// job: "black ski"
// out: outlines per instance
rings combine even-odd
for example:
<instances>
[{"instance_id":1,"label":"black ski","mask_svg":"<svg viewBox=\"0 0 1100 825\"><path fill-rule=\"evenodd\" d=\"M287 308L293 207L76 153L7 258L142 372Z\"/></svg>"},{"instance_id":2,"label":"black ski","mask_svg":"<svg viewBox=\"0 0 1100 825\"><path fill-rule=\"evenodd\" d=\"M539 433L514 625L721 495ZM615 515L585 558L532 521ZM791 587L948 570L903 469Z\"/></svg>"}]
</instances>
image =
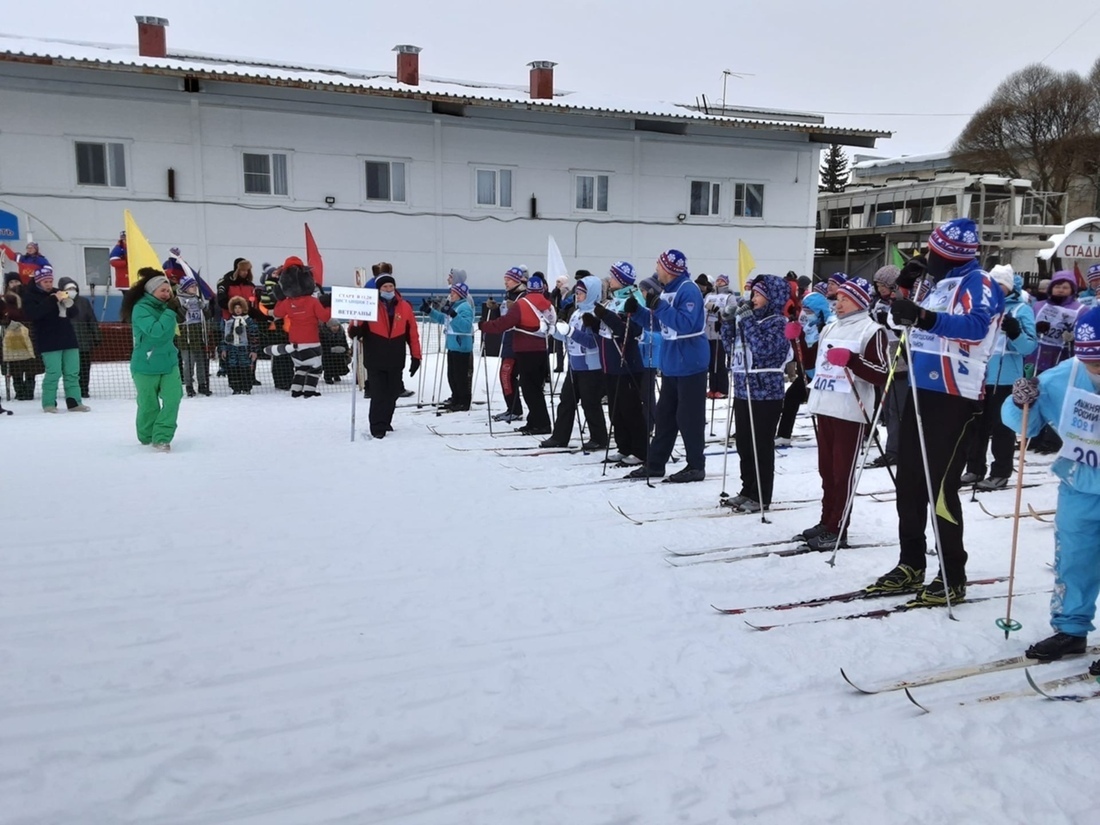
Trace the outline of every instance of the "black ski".
<instances>
[{"instance_id":1,"label":"black ski","mask_svg":"<svg viewBox=\"0 0 1100 825\"><path fill-rule=\"evenodd\" d=\"M1066 693L1057 693L1051 692L1071 682L1092 680L1100 682L1100 678L1088 672L1051 683L1037 684L1029 670L1025 670L1025 675L1030 686L1035 692L1047 699L1057 701L1083 702L1100 697L1100 689L1094 689L1090 692L1082 694Z\"/></svg>"},{"instance_id":2,"label":"black ski","mask_svg":"<svg viewBox=\"0 0 1100 825\"><path fill-rule=\"evenodd\" d=\"M772 556L789 557L819 553L830 553L832 549L818 550L812 549L803 543L791 542L790 540L773 545L774 549L766 549L753 553L719 558L715 558L710 555L703 558L695 558L684 561L678 561L666 557L666 562L675 567L683 567L714 563L731 563L764 558ZM896 546L896 541L875 543L851 543L842 549L857 549L888 546ZM792 544L796 546L781 546Z\"/></svg>"}]
</instances>

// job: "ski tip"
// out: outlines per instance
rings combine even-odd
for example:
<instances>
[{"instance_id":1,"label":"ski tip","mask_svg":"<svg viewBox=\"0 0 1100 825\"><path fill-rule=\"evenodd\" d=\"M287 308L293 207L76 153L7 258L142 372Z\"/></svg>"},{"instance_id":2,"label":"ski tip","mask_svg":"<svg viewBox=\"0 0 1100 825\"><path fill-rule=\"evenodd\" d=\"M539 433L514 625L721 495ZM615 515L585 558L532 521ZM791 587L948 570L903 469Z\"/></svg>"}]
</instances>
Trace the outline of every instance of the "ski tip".
<instances>
[{"instance_id":1,"label":"ski tip","mask_svg":"<svg viewBox=\"0 0 1100 825\"><path fill-rule=\"evenodd\" d=\"M904 690L905 695L910 702L924 713L930 713L929 709L925 707L919 702L915 698L907 686Z\"/></svg>"},{"instance_id":2,"label":"ski tip","mask_svg":"<svg viewBox=\"0 0 1100 825\"><path fill-rule=\"evenodd\" d=\"M840 667L840 672L842 677L847 684L860 693L867 695L873 695L877 691L865 689L854 683L846 673L844 669Z\"/></svg>"},{"instance_id":3,"label":"ski tip","mask_svg":"<svg viewBox=\"0 0 1100 825\"><path fill-rule=\"evenodd\" d=\"M745 623L748 627L754 630L763 632L774 628L776 625L758 625L753 623L746 620Z\"/></svg>"}]
</instances>

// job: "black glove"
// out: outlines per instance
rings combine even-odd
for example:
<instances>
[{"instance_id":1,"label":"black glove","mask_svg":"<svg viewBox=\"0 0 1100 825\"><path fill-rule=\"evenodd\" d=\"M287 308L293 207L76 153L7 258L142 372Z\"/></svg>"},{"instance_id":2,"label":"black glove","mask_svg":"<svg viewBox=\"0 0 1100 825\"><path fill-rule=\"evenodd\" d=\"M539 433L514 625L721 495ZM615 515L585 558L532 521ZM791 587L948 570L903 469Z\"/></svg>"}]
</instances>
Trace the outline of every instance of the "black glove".
<instances>
[{"instance_id":1,"label":"black glove","mask_svg":"<svg viewBox=\"0 0 1100 825\"><path fill-rule=\"evenodd\" d=\"M632 295L624 302L623 309L626 314L632 314L639 309L640 305L635 296Z\"/></svg>"},{"instance_id":2,"label":"black glove","mask_svg":"<svg viewBox=\"0 0 1100 825\"><path fill-rule=\"evenodd\" d=\"M361 338L364 336L366 327L363 323L359 325L349 326L347 333L348 337L352 339Z\"/></svg>"},{"instance_id":3,"label":"black glove","mask_svg":"<svg viewBox=\"0 0 1100 825\"><path fill-rule=\"evenodd\" d=\"M425 315L429 314L432 307L428 299L424 298L419 308L420 313Z\"/></svg>"},{"instance_id":4,"label":"black glove","mask_svg":"<svg viewBox=\"0 0 1100 825\"><path fill-rule=\"evenodd\" d=\"M890 312L893 322L900 326L910 326L914 325L923 330L930 330L936 321L936 313L922 309L917 303L905 298L899 298L891 305Z\"/></svg>"},{"instance_id":5,"label":"black glove","mask_svg":"<svg viewBox=\"0 0 1100 825\"><path fill-rule=\"evenodd\" d=\"M410 377L415 376L421 365L421 360L417 358L412 358L410 364L410 368L409 373Z\"/></svg>"},{"instance_id":6,"label":"black glove","mask_svg":"<svg viewBox=\"0 0 1100 825\"><path fill-rule=\"evenodd\" d=\"M601 325L601 320L591 313L583 313L581 320L583 326L589 329L593 332L598 332Z\"/></svg>"},{"instance_id":7,"label":"black glove","mask_svg":"<svg viewBox=\"0 0 1100 825\"><path fill-rule=\"evenodd\" d=\"M1040 335L1044 335L1050 331L1051 326L1049 322L1045 321L1038 321L1035 326L1036 326L1036 332Z\"/></svg>"},{"instance_id":8,"label":"black glove","mask_svg":"<svg viewBox=\"0 0 1100 825\"><path fill-rule=\"evenodd\" d=\"M452 307L445 312L449 317L453 318L457 317L457 310Z\"/></svg>"},{"instance_id":9,"label":"black glove","mask_svg":"<svg viewBox=\"0 0 1100 825\"><path fill-rule=\"evenodd\" d=\"M1002 319L1001 328L1009 339L1015 339L1021 334L1021 326L1019 321L1012 315L1005 315Z\"/></svg>"},{"instance_id":10,"label":"black glove","mask_svg":"<svg viewBox=\"0 0 1100 825\"><path fill-rule=\"evenodd\" d=\"M720 333L721 329L721 321L715 321L713 327L715 333Z\"/></svg>"},{"instance_id":11,"label":"black glove","mask_svg":"<svg viewBox=\"0 0 1100 825\"><path fill-rule=\"evenodd\" d=\"M178 297L173 295L166 303L167 307L179 314L183 314L184 312Z\"/></svg>"},{"instance_id":12,"label":"black glove","mask_svg":"<svg viewBox=\"0 0 1100 825\"><path fill-rule=\"evenodd\" d=\"M897 286L909 290L913 287L914 283L925 274L926 268L925 262L921 257L910 259L900 271L897 282Z\"/></svg>"},{"instance_id":13,"label":"black glove","mask_svg":"<svg viewBox=\"0 0 1100 825\"><path fill-rule=\"evenodd\" d=\"M888 308L880 308L875 314L875 320L879 325L886 326L890 314Z\"/></svg>"},{"instance_id":14,"label":"black glove","mask_svg":"<svg viewBox=\"0 0 1100 825\"><path fill-rule=\"evenodd\" d=\"M597 318L602 320L607 313L608 315L608 310L601 304L597 303L592 307L592 312Z\"/></svg>"},{"instance_id":15,"label":"black glove","mask_svg":"<svg viewBox=\"0 0 1100 825\"><path fill-rule=\"evenodd\" d=\"M645 303L647 308L651 309L655 308L660 300L659 293L653 292L646 293Z\"/></svg>"},{"instance_id":16,"label":"black glove","mask_svg":"<svg viewBox=\"0 0 1100 825\"><path fill-rule=\"evenodd\" d=\"M326 308L331 308L332 298L331 293L322 293L318 300L322 307Z\"/></svg>"}]
</instances>

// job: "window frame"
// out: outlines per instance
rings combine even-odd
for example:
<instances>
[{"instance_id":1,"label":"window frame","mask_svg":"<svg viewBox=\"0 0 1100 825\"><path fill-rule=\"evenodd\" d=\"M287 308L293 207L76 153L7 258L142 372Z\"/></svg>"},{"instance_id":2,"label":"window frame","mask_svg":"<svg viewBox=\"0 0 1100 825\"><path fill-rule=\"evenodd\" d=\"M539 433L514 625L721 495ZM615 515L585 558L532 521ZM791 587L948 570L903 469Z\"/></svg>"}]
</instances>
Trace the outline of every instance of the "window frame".
<instances>
[{"instance_id":1,"label":"window frame","mask_svg":"<svg viewBox=\"0 0 1100 825\"><path fill-rule=\"evenodd\" d=\"M688 202L686 211L687 218L698 219L721 220L723 216L722 211L722 191L728 184L726 180L701 177L688 177ZM706 213L693 212L693 190L696 184L705 184L708 188L706 199L708 209ZM717 205L713 202L717 194ZM717 193L713 190L717 187Z\"/></svg>"},{"instance_id":2,"label":"window frame","mask_svg":"<svg viewBox=\"0 0 1100 825\"><path fill-rule=\"evenodd\" d=\"M573 179L573 207L572 211L585 214L606 215L610 213L610 183L611 173L605 172L582 170L575 170L572 175ZM586 207L579 205L580 194L580 181L583 177L592 179L592 207ZM600 201L600 184L602 180L604 188L603 195L603 209L599 209Z\"/></svg>"},{"instance_id":3,"label":"window frame","mask_svg":"<svg viewBox=\"0 0 1100 825\"><path fill-rule=\"evenodd\" d=\"M270 149L251 147L239 149L239 156L241 175L239 179L241 188L241 194L246 197L254 197L261 198L265 197L287 199L292 198L291 173L291 161L292 151L284 149ZM265 173L269 178L271 185L268 192L259 192L249 191L247 187L247 176L261 174L256 172L248 172L245 166L246 156L267 156L269 164L269 171ZM284 162L285 192L276 192L276 162L272 159L276 156L283 156Z\"/></svg>"},{"instance_id":4,"label":"window frame","mask_svg":"<svg viewBox=\"0 0 1100 825\"><path fill-rule=\"evenodd\" d=\"M764 220L766 186L765 182L739 181L733 184L733 200L732 209L733 217L738 219ZM749 187L758 188L759 214L745 214L745 205L748 200L747 196Z\"/></svg>"},{"instance_id":5,"label":"window frame","mask_svg":"<svg viewBox=\"0 0 1100 825\"><path fill-rule=\"evenodd\" d=\"M367 205L397 205L401 206L409 204L409 168L411 164L411 160L407 158L401 158L370 156L359 156L360 167L363 174L362 202ZM389 168L389 198L370 198L369 193L368 164L387 164ZM400 200L394 198L394 164L402 166L402 196Z\"/></svg>"},{"instance_id":6,"label":"window frame","mask_svg":"<svg viewBox=\"0 0 1100 825\"><path fill-rule=\"evenodd\" d=\"M92 137L73 137L75 181L76 187L88 187L106 189L131 190L129 165L130 141L114 138ZM103 148L103 165L106 181L102 183L88 182L81 181L80 162L80 146L97 146ZM123 179L121 183L112 183L113 173L118 171L116 153L112 151L111 146L119 147L121 155L121 173Z\"/></svg>"},{"instance_id":7,"label":"window frame","mask_svg":"<svg viewBox=\"0 0 1100 825\"><path fill-rule=\"evenodd\" d=\"M516 167L502 165L480 164L471 164L472 178L472 204L475 209L490 209L515 211L515 198L514 194L516 178ZM484 203L480 201L479 177L481 173L494 173L494 203ZM502 182L505 172L509 178L508 205L501 205Z\"/></svg>"}]
</instances>

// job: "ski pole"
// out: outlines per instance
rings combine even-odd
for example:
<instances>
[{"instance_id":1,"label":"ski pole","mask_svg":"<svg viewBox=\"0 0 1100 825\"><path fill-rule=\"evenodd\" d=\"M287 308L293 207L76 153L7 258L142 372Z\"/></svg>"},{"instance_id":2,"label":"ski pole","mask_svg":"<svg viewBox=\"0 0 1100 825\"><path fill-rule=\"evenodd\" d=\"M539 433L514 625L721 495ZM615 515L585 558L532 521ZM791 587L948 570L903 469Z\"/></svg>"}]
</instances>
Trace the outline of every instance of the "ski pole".
<instances>
[{"instance_id":1,"label":"ski pole","mask_svg":"<svg viewBox=\"0 0 1100 825\"><path fill-rule=\"evenodd\" d=\"M750 353L744 331L744 322L739 322L742 345L745 351L745 383L749 417L751 440L753 447L753 456L761 518L761 523L770 523L766 518L759 459L759 446L756 439L756 432L750 385L751 371L749 357Z\"/></svg>"},{"instance_id":2,"label":"ski pole","mask_svg":"<svg viewBox=\"0 0 1100 825\"><path fill-rule=\"evenodd\" d=\"M354 389L351 394L351 427L350 438L351 442L355 442L356 430L356 406L358 391ZM353 352L352 354L353 362L357 364L358 360L358 338L353 338Z\"/></svg>"},{"instance_id":3,"label":"ski pole","mask_svg":"<svg viewBox=\"0 0 1100 825\"><path fill-rule=\"evenodd\" d=\"M1008 596L1006 608L1006 617L996 620L997 627L1004 631L1006 641L1011 632L1019 630L1023 627L1021 623L1011 618L1015 570L1017 554L1019 526L1021 517L1020 513L1022 493L1024 468L1026 457L1029 410L1030 404L1024 404L1022 411L1022 420L1020 446L1016 487L1010 566L1008 581Z\"/></svg>"},{"instance_id":4,"label":"ski pole","mask_svg":"<svg viewBox=\"0 0 1100 825\"><path fill-rule=\"evenodd\" d=\"M714 423L716 400L716 396L711 385L711 406L709 420L710 428L709 437L714 437ZM717 341L710 342L714 346L710 372L710 376L712 379L717 370L718 350Z\"/></svg>"},{"instance_id":5,"label":"ski pole","mask_svg":"<svg viewBox=\"0 0 1100 825\"><path fill-rule=\"evenodd\" d=\"M733 410L736 399L735 398L736 378L733 376L733 383L731 390L727 411L726 430L723 455L722 488L719 497L719 507L728 500L729 496L725 489L727 477L730 437L731 439L733 416Z\"/></svg>"},{"instance_id":6,"label":"ski pole","mask_svg":"<svg viewBox=\"0 0 1100 825\"><path fill-rule=\"evenodd\" d=\"M856 388L854 378L848 366L844 366L843 369L845 376L852 388L852 393L856 400L865 423L871 429L870 432L872 441L878 449L880 455L885 457L885 453L877 433L877 426L873 425L871 420ZM898 485L893 471L887 463L886 468L895 488ZM859 449L863 450L863 444Z\"/></svg>"}]
</instances>

